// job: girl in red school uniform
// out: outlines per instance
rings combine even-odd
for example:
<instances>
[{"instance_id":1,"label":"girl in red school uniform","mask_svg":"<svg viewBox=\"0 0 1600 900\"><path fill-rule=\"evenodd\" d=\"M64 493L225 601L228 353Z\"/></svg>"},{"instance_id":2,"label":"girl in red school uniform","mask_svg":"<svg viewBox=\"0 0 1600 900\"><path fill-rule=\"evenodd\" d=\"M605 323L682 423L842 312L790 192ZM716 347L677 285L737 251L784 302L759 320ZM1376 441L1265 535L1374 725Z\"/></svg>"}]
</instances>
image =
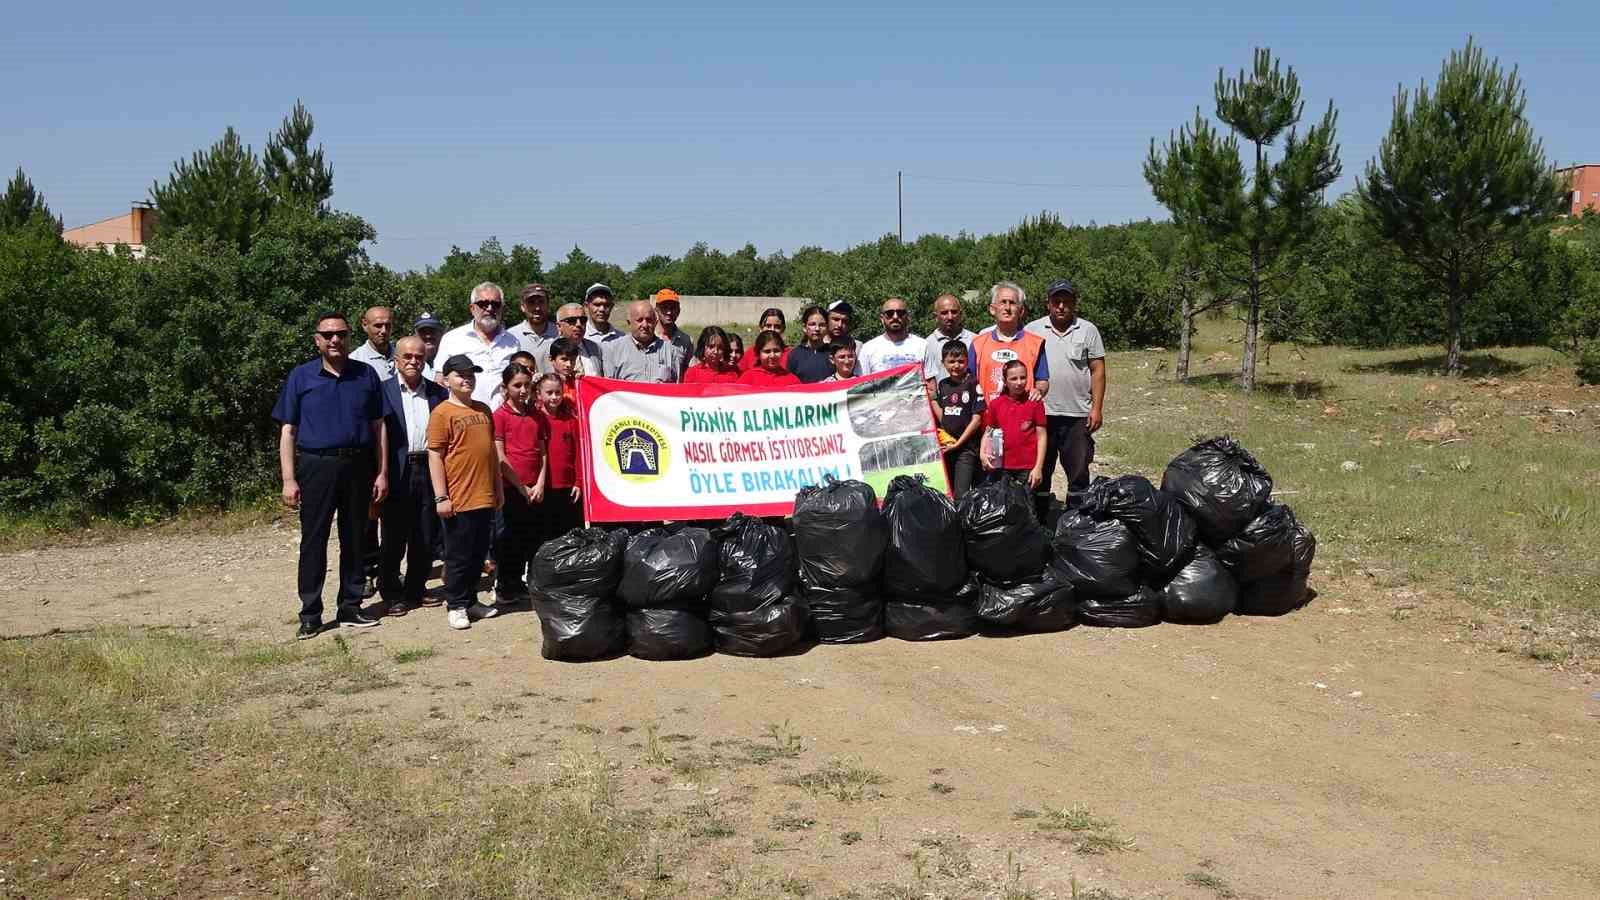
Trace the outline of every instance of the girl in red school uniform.
<instances>
[{"instance_id":1,"label":"girl in red school uniform","mask_svg":"<svg viewBox=\"0 0 1600 900\"><path fill-rule=\"evenodd\" d=\"M728 356L729 343L726 332L718 326L709 326L701 331L696 344L696 363L685 370L682 383L738 383L740 374L739 369L730 363Z\"/></svg>"},{"instance_id":2,"label":"girl in red school uniform","mask_svg":"<svg viewBox=\"0 0 1600 900\"><path fill-rule=\"evenodd\" d=\"M781 333L763 330L756 338L752 347L756 365L741 375L738 381L742 384L766 387L776 387L801 384L800 379L784 367L784 342Z\"/></svg>"}]
</instances>

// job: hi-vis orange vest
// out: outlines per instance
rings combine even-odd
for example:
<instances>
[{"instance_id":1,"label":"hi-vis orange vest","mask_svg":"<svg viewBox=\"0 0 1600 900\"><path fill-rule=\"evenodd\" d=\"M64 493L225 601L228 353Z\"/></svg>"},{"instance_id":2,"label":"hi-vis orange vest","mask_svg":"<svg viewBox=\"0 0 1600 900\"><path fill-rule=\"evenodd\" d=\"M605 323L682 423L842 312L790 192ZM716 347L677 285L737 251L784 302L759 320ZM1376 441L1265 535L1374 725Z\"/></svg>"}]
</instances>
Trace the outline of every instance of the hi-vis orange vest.
<instances>
[{"instance_id":1,"label":"hi-vis orange vest","mask_svg":"<svg viewBox=\"0 0 1600 900\"><path fill-rule=\"evenodd\" d=\"M985 329L974 338L971 346L975 364L975 375L987 403L1004 391L1003 369L1006 363L1012 360L1021 360L1029 372L1029 383L1031 388L1036 364L1044 349L1044 340L1039 336L1021 329L1009 342L999 337L993 326Z\"/></svg>"}]
</instances>

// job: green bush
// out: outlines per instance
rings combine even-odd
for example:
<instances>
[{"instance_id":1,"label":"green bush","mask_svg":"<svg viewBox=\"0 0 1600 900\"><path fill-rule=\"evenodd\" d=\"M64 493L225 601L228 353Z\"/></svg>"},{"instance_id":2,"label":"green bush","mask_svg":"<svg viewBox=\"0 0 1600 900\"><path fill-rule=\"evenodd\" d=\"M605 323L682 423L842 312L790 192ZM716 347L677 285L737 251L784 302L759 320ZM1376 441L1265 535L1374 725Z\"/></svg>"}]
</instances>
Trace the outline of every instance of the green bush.
<instances>
[{"instance_id":1,"label":"green bush","mask_svg":"<svg viewBox=\"0 0 1600 900\"><path fill-rule=\"evenodd\" d=\"M1590 385L1600 384L1600 341L1592 341L1585 345L1579 353L1576 368L1576 374L1580 383Z\"/></svg>"}]
</instances>

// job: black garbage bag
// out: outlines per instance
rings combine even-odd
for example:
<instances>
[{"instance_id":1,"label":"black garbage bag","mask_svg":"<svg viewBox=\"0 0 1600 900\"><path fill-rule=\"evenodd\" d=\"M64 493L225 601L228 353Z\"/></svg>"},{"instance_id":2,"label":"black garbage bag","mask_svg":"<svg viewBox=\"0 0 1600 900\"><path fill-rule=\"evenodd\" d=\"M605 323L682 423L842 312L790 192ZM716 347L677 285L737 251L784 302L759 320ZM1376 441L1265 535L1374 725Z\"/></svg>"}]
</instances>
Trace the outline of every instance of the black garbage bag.
<instances>
[{"instance_id":1,"label":"black garbage bag","mask_svg":"<svg viewBox=\"0 0 1600 900\"><path fill-rule=\"evenodd\" d=\"M1158 490L1144 477L1137 474L1096 481L1085 494L1083 506L1100 510L1102 514L1116 519L1128 527L1138 540L1141 555L1151 568L1163 574L1172 571L1184 562L1196 544L1197 528L1195 520L1173 494Z\"/></svg>"},{"instance_id":2,"label":"black garbage bag","mask_svg":"<svg viewBox=\"0 0 1600 900\"><path fill-rule=\"evenodd\" d=\"M707 595L718 581L718 548L709 531L698 527L673 526L669 528L649 528L635 535L629 540L624 556L618 594L629 608L684 609L703 605Z\"/></svg>"},{"instance_id":3,"label":"black garbage bag","mask_svg":"<svg viewBox=\"0 0 1600 900\"><path fill-rule=\"evenodd\" d=\"M883 637L884 603L876 585L849 587L817 587L802 577L803 597L818 641L825 643L858 643L876 640Z\"/></svg>"},{"instance_id":4,"label":"black garbage bag","mask_svg":"<svg viewBox=\"0 0 1600 900\"><path fill-rule=\"evenodd\" d=\"M536 589L532 592L534 609L540 621L542 636L541 656L550 660L578 661L605 658L621 652L624 646L624 622L613 598L572 594L557 590Z\"/></svg>"},{"instance_id":5,"label":"black garbage bag","mask_svg":"<svg viewBox=\"0 0 1600 900\"><path fill-rule=\"evenodd\" d=\"M1135 592L1124 596L1091 596L1079 595L1077 615L1079 621L1086 625L1104 627L1138 628L1156 625L1160 620L1162 598L1160 593L1150 586L1140 586Z\"/></svg>"},{"instance_id":6,"label":"black garbage bag","mask_svg":"<svg viewBox=\"0 0 1600 900\"><path fill-rule=\"evenodd\" d=\"M1071 510L1059 520L1051 547L1053 554L1050 563L1054 579L1075 589L1080 595L1127 596L1137 591L1140 554L1138 541L1129 528L1116 519L1098 517L1099 512L1089 509Z\"/></svg>"},{"instance_id":7,"label":"black garbage bag","mask_svg":"<svg viewBox=\"0 0 1600 900\"><path fill-rule=\"evenodd\" d=\"M709 618L715 649L724 654L751 657L771 657L786 652L801 642L805 634L808 616L805 608L798 598L780 598L753 608L732 610L712 607Z\"/></svg>"},{"instance_id":8,"label":"black garbage bag","mask_svg":"<svg viewBox=\"0 0 1600 900\"><path fill-rule=\"evenodd\" d=\"M571 595L609 598L615 593L621 573L621 564L628 537L625 531L594 528L579 528L545 542L534 554L530 586L535 590L558 591Z\"/></svg>"},{"instance_id":9,"label":"black garbage bag","mask_svg":"<svg viewBox=\"0 0 1600 900\"><path fill-rule=\"evenodd\" d=\"M1169 622L1188 624L1210 624L1219 621L1234 610L1239 597L1238 585L1232 575L1208 548L1200 544L1191 557L1160 589L1162 598L1162 620Z\"/></svg>"},{"instance_id":10,"label":"black garbage bag","mask_svg":"<svg viewBox=\"0 0 1600 900\"><path fill-rule=\"evenodd\" d=\"M1311 531L1298 521L1294 530L1292 562L1289 566L1266 578L1243 584L1235 612L1245 615L1281 615L1302 607L1308 598L1307 584L1315 554L1316 540Z\"/></svg>"},{"instance_id":11,"label":"black garbage bag","mask_svg":"<svg viewBox=\"0 0 1600 900\"><path fill-rule=\"evenodd\" d=\"M1011 583L997 583L983 579L977 613L985 627L1016 630L1039 631L1061 630L1073 623L1076 604L1073 588L1057 581L1052 573L1048 571L1040 576Z\"/></svg>"},{"instance_id":12,"label":"black garbage bag","mask_svg":"<svg viewBox=\"0 0 1600 900\"><path fill-rule=\"evenodd\" d=\"M1272 478L1250 453L1226 435L1200 441L1173 459L1164 472L1160 489L1174 494L1196 519L1201 538L1213 546L1230 539L1264 511L1272 491Z\"/></svg>"},{"instance_id":13,"label":"black garbage bag","mask_svg":"<svg viewBox=\"0 0 1600 900\"><path fill-rule=\"evenodd\" d=\"M1295 531L1297 523L1289 506L1273 503L1234 537L1214 548L1218 557L1241 583L1251 582L1279 573L1290 565L1293 559Z\"/></svg>"},{"instance_id":14,"label":"black garbage bag","mask_svg":"<svg viewBox=\"0 0 1600 900\"><path fill-rule=\"evenodd\" d=\"M637 658L649 660L672 660L692 658L709 651L711 644L711 630L702 610L647 608L629 610L626 615L627 653Z\"/></svg>"},{"instance_id":15,"label":"black garbage bag","mask_svg":"<svg viewBox=\"0 0 1600 900\"><path fill-rule=\"evenodd\" d=\"M878 509L876 495L870 485L856 480L842 481L827 475L823 483L802 488L796 496L792 520L800 573L807 579L807 584L822 587L850 587L874 584L880 574L888 536L887 525Z\"/></svg>"},{"instance_id":16,"label":"black garbage bag","mask_svg":"<svg viewBox=\"0 0 1600 900\"><path fill-rule=\"evenodd\" d=\"M961 498L959 506L968 565L987 579L999 582L1013 582L1036 577L1042 572L1047 557L1048 536L1035 517L1032 495L1025 486L1009 478L1000 478L974 488Z\"/></svg>"},{"instance_id":17,"label":"black garbage bag","mask_svg":"<svg viewBox=\"0 0 1600 900\"><path fill-rule=\"evenodd\" d=\"M975 634L979 623L974 609L968 605L935 605L897 599L890 599L885 602L885 632L891 637L909 641L926 641L963 638Z\"/></svg>"},{"instance_id":18,"label":"black garbage bag","mask_svg":"<svg viewBox=\"0 0 1600 900\"><path fill-rule=\"evenodd\" d=\"M883 583L891 594L898 596L937 595L958 590L966 580L967 569L960 517L953 501L918 478L899 476L890 481L882 511L888 527L888 542L885 554Z\"/></svg>"},{"instance_id":19,"label":"black garbage bag","mask_svg":"<svg viewBox=\"0 0 1600 900\"><path fill-rule=\"evenodd\" d=\"M718 540L719 580L711 592L712 611L732 612L753 611L793 596L795 590L795 564L791 538L784 529L737 512L712 534Z\"/></svg>"}]
</instances>

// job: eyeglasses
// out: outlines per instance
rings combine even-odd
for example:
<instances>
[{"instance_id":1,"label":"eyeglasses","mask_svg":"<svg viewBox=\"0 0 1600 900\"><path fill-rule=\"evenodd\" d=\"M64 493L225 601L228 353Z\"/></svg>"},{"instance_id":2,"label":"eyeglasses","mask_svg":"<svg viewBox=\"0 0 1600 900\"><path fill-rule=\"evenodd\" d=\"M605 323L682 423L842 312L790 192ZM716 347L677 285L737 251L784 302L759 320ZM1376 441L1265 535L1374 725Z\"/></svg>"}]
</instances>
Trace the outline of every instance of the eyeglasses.
<instances>
[{"instance_id":1,"label":"eyeglasses","mask_svg":"<svg viewBox=\"0 0 1600 900\"><path fill-rule=\"evenodd\" d=\"M574 316L560 319L559 321L564 324L573 325L579 325L585 323L585 318L581 316Z\"/></svg>"},{"instance_id":2,"label":"eyeglasses","mask_svg":"<svg viewBox=\"0 0 1600 900\"><path fill-rule=\"evenodd\" d=\"M898 317L903 318L908 316L908 311L903 309L893 309L889 310L883 310L880 315L885 318L893 318Z\"/></svg>"},{"instance_id":3,"label":"eyeglasses","mask_svg":"<svg viewBox=\"0 0 1600 900\"><path fill-rule=\"evenodd\" d=\"M351 334L347 328L343 330L319 330L314 333L327 340L346 338Z\"/></svg>"}]
</instances>

